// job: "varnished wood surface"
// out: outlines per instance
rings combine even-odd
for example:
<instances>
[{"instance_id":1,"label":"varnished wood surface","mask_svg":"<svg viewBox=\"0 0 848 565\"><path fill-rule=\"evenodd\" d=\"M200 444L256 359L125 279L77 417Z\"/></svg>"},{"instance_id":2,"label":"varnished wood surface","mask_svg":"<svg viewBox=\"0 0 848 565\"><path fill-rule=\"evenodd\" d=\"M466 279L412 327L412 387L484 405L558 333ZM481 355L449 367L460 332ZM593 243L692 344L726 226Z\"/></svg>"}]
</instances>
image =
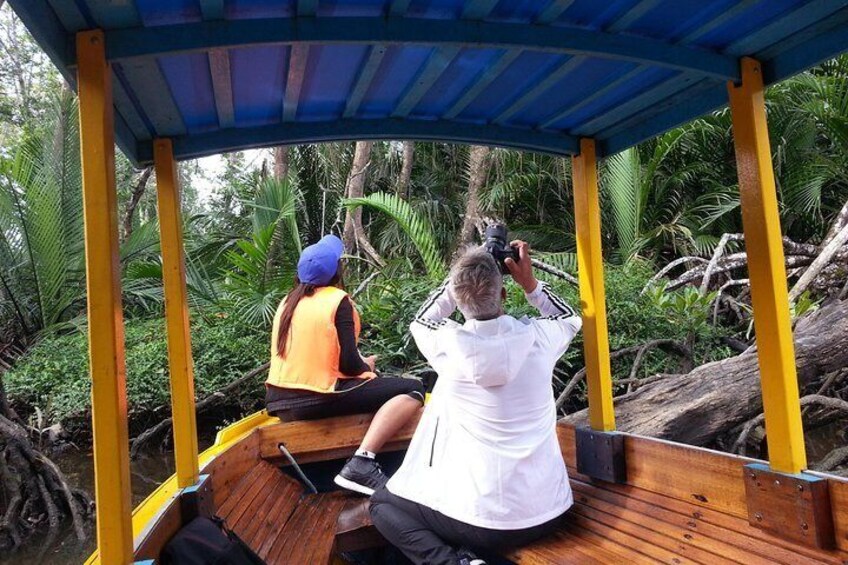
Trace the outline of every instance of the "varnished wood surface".
<instances>
[{"instance_id":1,"label":"varnished wood surface","mask_svg":"<svg viewBox=\"0 0 848 565\"><path fill-rule=\"evenodd\" d=\"M828 476L839 549L828 551L811 549L751 527L747 519L742 466L754 460L647 438L625 436L628 484L598 483L576 472L573 428L561 424L558 428L559 439L572 482L575 504L555 534L510 554L520 564L565 563L686 563L759 565L809 563L848 565L848 481ZM314 461L346 456L352 453L370 422L370 416L354 416L321 421L279 424L260 429L213 461L203 471L212 474L213 495L219 516L269 563L330 563L334 553L374 547L386 543L370 522L366 499L340 493L304 495L302 486L278 468L277 443L284 442L298 461ZM174 511L164 513L149 539L164 541L174 532ZM404 447L415 429L412 423L392 444ZM157 553L151 544L147 553Z\"/></svg>"},{"instance_id":2,"label":"varnished wood surface","mask_svg":"<svg viewBox=\"0 0 848 565\"><path fill-rule=\"evenodd\" d=\"M242 479L235 487L218 512L229 527L256 551L258 555L270 565L281 564L328 564L334 552L334 541L338 516L348 501L348 496L341 493L313 494L304 495L302 486L275 466L261 460Z\"/></svg>"},{"instance_id":3,"label":"varnished wood surface","mask_svg":"<svg viewBox=\"0 0 848 565\"><path fill-rule=\"evenodd\" d=\"M625 435L625 449L627 465L627 485L603 485L606 489L644 500L662 501L662 507L672 505L686 514L698 513L700 518L711 517L713 524L723 528L732 528L734 532L752 540L762 540L777 551L787 547L793 553L841 564L848 561L848 480L828 475L820 475L827 477L832 499L832 508L838 549L833 551L821 551L804 548L783 538L765 533L749 525L742 466L757 460L650 438ZM561 449L571 477L589 482L589 478L578 475L576 468L573 427L560 423L558 429ZM651 494L660 495L660 499L650 497Z\"/></svg>"},{"instance_id":4,"label":"varnished wood surface","mask_svg":"<svg viewBox=\"0 0 848 565\"><path fill-rule=\"evenodd\" d=\"M312 421L284 422L257 430L260 456L264 459L281 464L288 464L278 448L279 443L284 443L286 447L295 457L299 463L305 463L345 458L351 456L360 444L372 420L372 415L353 415ZM409 421L381 451L397 451L406 449L416 428L420 415Z\"/></svg>"}]
</instances>

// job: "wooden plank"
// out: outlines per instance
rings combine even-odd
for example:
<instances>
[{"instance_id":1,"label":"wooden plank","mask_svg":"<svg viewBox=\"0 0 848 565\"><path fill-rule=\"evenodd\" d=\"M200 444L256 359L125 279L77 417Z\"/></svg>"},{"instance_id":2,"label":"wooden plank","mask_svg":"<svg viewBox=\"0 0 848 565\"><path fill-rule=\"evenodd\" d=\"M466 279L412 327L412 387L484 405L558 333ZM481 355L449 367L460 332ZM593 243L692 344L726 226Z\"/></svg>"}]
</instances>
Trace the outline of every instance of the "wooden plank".
<instances>
[{"instance_id":1,"label":"wooden plank","mask_svg":"<svg viewBox=\"0 0 848 565\"><path fill-rule=\"evenodd\" d=\"M747 519L745 491L741 473L743 465L756 460L685 445L626 434L625 444L628 484L633 486L700 506L717 510L742 518ZM562 450L567 465L575 469L574 434L573 428L560 424L558 430Z\"/></svg>"},{"instance_id":2,"label":"wooden plank","mask_svg":"<svg viewBox=\"0 0 848 565\"><path fill-rule=\"evenodd\" d=\"M802 545L828 549L835 548L833 522L828 483L827 479L805 474L789 475L771 470L767 464L753 464L745 466L744 481L746 486L749 522L753 527L767 531L778 537L783 537Z\"/></svg>"},{"instance_id":3,"label":"wooden plank","mask_svg":"<svg viewBox=\"0 0 848 565\"><path fill-rule=\"evenodd\" d=\"M307 563L314 564L328 563L332 554L335 531L334 526L339 514L347 501L347 495L339 492L326 494L310 495L303 498L288 521L280 532L266 559L269 564ZM304 532L309 532L309 536L304 536Z\"/></svg>"},{"instance_id":4,"label":"wooden plank","mask_svg":"<svg viewBox=\"0 0 848 565\"><path fill-rule=\"evenodd\" d=\"M592 512L583 512L581 505L577 505L569 512L568 519L578 533L590 532L598 536L592 540L606 546L610 546L614 543L620 546L629 548L640 553L654 561L665 563L673 563L678 565L695 562L688 557L621 531L616 527L612 527L606 523L598 521L593 517Z\"/></svg>"},{"instance_id":5,"label":"wooden plank","mask_svg":"<svg viewBox=\"0 0 848 565\"><path fill-rule=\"evenodd\" d=\"M798 552L787 549L769 540L743 533L750 530L746 521L708 510L693 510L690 505L651 493L626 487L622 489L608 489L578 481L572 480L575 499L586 498L583 502L590 505L597 499L642 515L650 515L667 523L668 527L682 538L689 534L694 538L686 540L694 544L701 545L712 552L712 540L716 540L727 547L721 553L733 558L746 555L751 563L767 562L794 563L798 560ZM815 551L809 551L806 556L814 558ZM627 494L618 490L630 490ZM842 563L834 558L833 563Z\"/></svg>"},{"instance_id":6,"label":"wooden plank","mask_svg":"<svg viewBox=\"0 0 848 565\"><path fill-rule=\"evenodd\" d=\"M372 416L365 414L319 420L282 423L257 430L260 456L264 459L272 461L284 461L277 445L283 442L299 463L329 460L351 456L360 443L371 422ZM415 417L403 427L393 439L386 444L383 451L398 451L406 448L418 423L418 417Z\"/></svg>"},{"instance_id":7,"label":"wooden plank","mask_svg":"<svg viewBox=\"0 0 848 565\"><path fill-rule=\"evenodd\" d=\"M251 546L262 559L267 559L269 553L283 528L287 524L297 507L300 500L300 493L297 497L289 498L281 497L269 513L265 524L263 524L258 533L255 541L251 543Z\"/></svg>"},{"instance_id":8,"label":"wooden plank","mask_svg":"<svg viewBox=\"0 0 848 565\"><path fill-rule=\"evenodd\" d=\"M242 501L256 486L261 485L263 480L267 475L267 471L264 467L256 464L248 473L236 486L231 494L222 505L218 506L217 514L223 518L228 519L231 513L236 510Z\"/></svg>"},{"instance_id":9,"label":"wooden plank","mask_svg":"<svg viewBox=\"0 0 848 565\"><path fill-rule=\"evenodd\" d=\"M220 508L230 495L237 484L251 468L255 467L258 459L258 437L255 432L217 456L204 467L201 472L212 476L213 500L216 508Z\"/></svg>"},{"instance_id":10,"label":"wooden plank","mask_svg":"<svg viewBox=\"0 0 848 565\"><path fill-rule=\"evenodd\" d=\"M697 536L685 527L678 527L661 519L650 505L640 505L638 511L628 499L614 503L592 496L591 491L584 486L582 490L578 487L575 493L575 500L585 512L590 510L594 513L596 520L651 543L673 551L679 551L700 562L733 563L732 559L745 559L746 563L768 565L772 560L756 557L727 544L707 537Z\"/></svg>"},{"instance_id":11,"label":"wooden plank","mask_svg":"<svg viewBox=\"0 0 848 565\"><path fill-rule=\"evenodd\" d=\"M659 508L663 508L686 518L686 526L693 530L719 537L730 543L754 553L767 556L776 561L795 563L799 555L829 563L843 565L844 557L840 557L838 553L824 554L816 550L796 545L784 539L775 537L750 527L747 520L702 507L694 506L689 503L626 485L604 485L592 485L599 490L607 491L626 498L626 504L630 505L637 504L641 501ZM574 484L581 481L585 483L590 480L575 479L576 475L570 472Z\"/></svg>"},{"instance_id":12,"label":"wooden plank","mask_svg":"<svg viewBox=\"0 0 848 565\"><path fill-rule=\"evenodd\" d=\"M831 505L834 515L834 527L837 546L843 551L848 552L848 482L840 479L829 478L828 482L829 484L831 500Z\"/></svg>"},{"instance_id":13,"label":"wooden plank","mask_svg":"<svg viewBox=\"0 0 848 565\"><path fill-rule=\"evenodd\" d=\"M227 516L228 525L235 530L244 530L246 526L243 522L244 518L249 522L253 519L261 506L261 504L267 497L267 493L272 490L279 476L282 472L270 465L266 464L260 464L260 466L265 467L259 479L245 494Z\"/></svg>"},{"instance_id":14,"label":"wooden plank","mask_svg":"<svg viewBox=\"0 0 848 565\"><path fill-rule=\"evenodd\" d=\"M528 546L511 551L506 556L511 560L521 565L545 565L549 564L566 565L602 564L619 563L627 561L636 563L645 561L645 556L629 550L622 546L608 542L602 545L588 541L585 536L576 535L569 526L565 526L553 534Z\"/></svg>"},{"instance_id":15,"label":"wooden plank","mask_svg":"<svg viewBox=\"0 0 848 565\"><path fill-rule=\"evenodd\" d=\"M839 550L848 554L848 479L834 476L826 473L811 472L811 474L827 478L831 500L831 506L833 514L834 529L837 546ZM848 555L845 555L845 561L848 562Z\"/></svg>"},{"instance_id":16,"label":"wooden plank","mask_svg":"<svg viewBox=\"0 0 848 565\"><path fill-rule=\"evenodd\" d=\"M625 434L625 452L629 487L605 484L602 488L654 503L657 495L667 498L662 503L664 507L683 513L687 513L715 525L733 530L739 535L775 546L776 555L784 555L787 550L809 557L837 563L848 560L848 481L827 475L831 494L838 551L822 552L795 545L786 540L760 532L747 524L748 518L742 467L757 460L667 441ZM581 477L576 471L574 428L560 423L557 428L564 459L572 478L588 482L589 478Z\"/></svg>"},{"instance_id":17,"label":"wooden plank","mask_svg":"<svg viewBox=\"0 0 848 565\"><path fill-rule=\"evenodd\" d=\"M280 526L269 518L278 514L282 508L289 506L292 512L303 492L303 487L293 479L284 474L276 482L273 488L248 526L239 534L245 542L252 547L259 547L270 531L275 531Z\"/></svg>"},{"instance_id":18,"label":"wooden plank","mask_svg":"<svg viewBox=\"0 0 848 565\"><path fill-rule=\"evenodd\" d=\"M134 555L135 560L158 559L163 548L182 526L182 520L179 499L175 497L170 500L167 505L156 519L149 532L144 538L137 543Z\"/></svg>"}]
</instances>

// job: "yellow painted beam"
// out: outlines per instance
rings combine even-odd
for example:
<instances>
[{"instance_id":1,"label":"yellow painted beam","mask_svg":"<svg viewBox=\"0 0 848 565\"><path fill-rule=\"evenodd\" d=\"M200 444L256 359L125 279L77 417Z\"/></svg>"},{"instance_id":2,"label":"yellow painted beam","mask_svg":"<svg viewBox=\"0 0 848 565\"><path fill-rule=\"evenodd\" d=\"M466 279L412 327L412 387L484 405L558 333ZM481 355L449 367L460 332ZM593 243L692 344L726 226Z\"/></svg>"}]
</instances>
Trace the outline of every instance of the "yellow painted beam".
<instances>
[{"instance_id":1,"label":"yellow painted beam","mask_svg":"<svg viewBox=\"0 0 848 565\"><path fill-rule=\"evenodd\" d=\"M97 529L98 546L103 563L111 565L131 562L133 554L124 341L121 294L115 177L113 111L110 68L105 59L104 36L102 31L96 30L77 33L78 83L86 258L87 304L92 403Z\"/></svg>"},{"instance_id":2,"label":"yellow painted beam","mask_svg":"<svg viewBox=\"0 0 848 565\"><path fill-rule=\"evenodd\" d=\"M192 358L180 205L179 179L170 139L156 139L153 145L158 197L158 204L168 344L170 383L177 483L180 488L191 486L198 481L198 453L193 370Z\"/></svg>"},{"instance_id":3,"label":"yellow painted beam","mask_svg":"<svg viewBox=\"0 0 848 565\"><path fill-rule=\"evenodd\" d=\"M794 353L782 238L766 117L763 82L760 64L751 58L742 58L742 85L728 84L741 200L741 206L752 298L770 464L774 470L789 473L797 473L807 467Z\"/></svg>"},{"instance_id":4,"label":"yellow painted beam","mask_svg":"<svg viewBox=\"0 0 848 565\"><path fill-rule=\"evenodd\" d=\"M584 352L589 401L589 420L592 428L601 431L610 431L615 429L609 350L601 240L600 212L595 141L591 139L582 139L580 143L580 154L573 158L573 184L580 294L582 310L584 342Z\"/></svg>"}]
</instances>

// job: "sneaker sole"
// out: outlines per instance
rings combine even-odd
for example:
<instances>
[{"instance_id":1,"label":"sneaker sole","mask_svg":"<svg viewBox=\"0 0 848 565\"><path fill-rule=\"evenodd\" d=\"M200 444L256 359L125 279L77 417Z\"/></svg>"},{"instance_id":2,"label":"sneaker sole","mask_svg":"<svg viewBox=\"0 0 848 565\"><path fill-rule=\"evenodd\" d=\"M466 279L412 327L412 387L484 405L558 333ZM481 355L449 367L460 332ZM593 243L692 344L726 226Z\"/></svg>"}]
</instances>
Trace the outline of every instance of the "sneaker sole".
<instances>
[{"instance_id":1,"label":"sneaker sole","mask_svg":"<svg viewBox=\"0 0 848 565\"><path fill-rule=\"evenodd\" d=\"M338 474L334 479L334 483L340 487L361 494L369 496L373 495L375 489L372 489L354 482Z\"/></svg>"}]
</instances>

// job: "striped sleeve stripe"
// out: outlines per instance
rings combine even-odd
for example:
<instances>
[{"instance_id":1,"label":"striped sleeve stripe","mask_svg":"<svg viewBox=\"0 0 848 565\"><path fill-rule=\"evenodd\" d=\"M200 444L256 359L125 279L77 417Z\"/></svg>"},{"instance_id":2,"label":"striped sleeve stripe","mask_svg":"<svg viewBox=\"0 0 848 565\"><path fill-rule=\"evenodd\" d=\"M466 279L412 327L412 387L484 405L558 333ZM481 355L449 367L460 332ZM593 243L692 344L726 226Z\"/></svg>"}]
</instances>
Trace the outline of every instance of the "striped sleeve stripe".
<instances>
[{"instance_id":1,"label":"striped sleeve stripe","mask_svg":"<svg viewBox=\"0 0 848 565\"><path fill-rule=\"evenodd\" d=\"M558 296L549 290L547 286L543 286L542 291L545 295L553 304L556 307L562 312L568 316L575 316L576 314L573 309Z\"/></svg>"},{"instance_id":2,"label":"striped sleeve stripe","mask_svg":"<svg viewBox=\"0 0 848 565\"><path fill-rule=\"evenodd\" d=\"M417 318L413 321L429 329L433 330L437 330L447 325L445 321L435 321L424 318Z\"/></svg>"},{"instance_id":3,"label":"striped sleeve stripe","mask_svg":"<svg viewBox=\"0 0 848 565\"><path fill-rule=\"evenodd\" d=\"M571 314L562 314L554 316L550 316L538 318L540 320L555 320L553 321L568 319L576 316L573 313Z\"/></svg>"},{"instance_id":4,"label":"striped sleeve stripe","mask_svg":"<svg viewBox=\"0 0 848 565\"><path fill-rule=\"evenodd\" d=\"M445 281L440 287L435 290L416 313L416 318L421 318L424 313L442 296L446 290L449 283L448 281Z\"/></svg>"}]
</instances>

